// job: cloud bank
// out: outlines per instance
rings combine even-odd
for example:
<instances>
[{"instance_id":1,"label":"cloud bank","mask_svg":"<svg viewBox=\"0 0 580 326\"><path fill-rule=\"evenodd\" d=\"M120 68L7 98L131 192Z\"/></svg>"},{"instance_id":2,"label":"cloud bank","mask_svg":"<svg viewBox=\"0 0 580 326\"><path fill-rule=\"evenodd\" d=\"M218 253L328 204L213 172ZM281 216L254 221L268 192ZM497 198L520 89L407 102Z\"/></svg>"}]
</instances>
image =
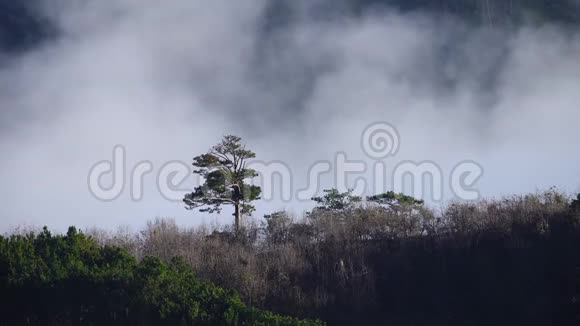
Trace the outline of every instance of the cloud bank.
<instances>
[{"instance_id":1,"label":"cloud bank","mask_svg":"<svg viewBox=\"0 0 580 326\"><path fill-rule=\"evenodd\" d=\"M360 136L366 125L384 120L397 127L401 137L400 153L386 162L389 168L404 160L437 162L446 173L460 160L475 160L486 170L477 185L483 195L488 196L535 191L555 185L567 191L579 191L580 179L579 131L580 121L580 32L551 25L526 25L510 30L474 26L452 19L440 20L428 14L404 14L386 10L321 19L317 12L326 1L298 1L275 15L267 1L201 1L105 0L99 1L47 0L45 11L60 30L58 37L21 55L3 56L0 67L0 197L0 230L24 224L64 228L69 225L109 227L122 224L139 225L156 216L170 216L187 225L213 219L184 210L182 203L166 201L156 190L155 173L163 163L174 160L188 162L229 132L242 136L262 161L281 160L293 168L295 189L305 187L308 167L316 161L333 159L336 152L345 152L349 159L369 160L360 148ZM133 202L127 189L117 201L101 202L92 197L87 186L88 170L97 162L110 159L114 145L123 145L127 151L128 167L146 159L154 163L155 171L144 178L144 200ZM257 215L276 209L304 210L310 204L278 201L260 204ZM221 222L228 223L231 215L224 211ZM322 185L333 184L327 175Z\"/></svg>"}]
</instances>

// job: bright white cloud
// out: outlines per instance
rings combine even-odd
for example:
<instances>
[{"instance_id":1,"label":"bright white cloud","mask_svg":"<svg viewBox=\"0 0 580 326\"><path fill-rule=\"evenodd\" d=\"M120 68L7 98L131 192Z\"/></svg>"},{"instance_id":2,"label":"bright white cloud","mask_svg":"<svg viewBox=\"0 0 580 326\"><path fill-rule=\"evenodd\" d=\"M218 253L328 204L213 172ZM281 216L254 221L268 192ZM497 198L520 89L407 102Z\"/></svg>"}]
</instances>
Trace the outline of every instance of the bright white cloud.
<instances>
[{"instance_id":1,"label":"bright white cloud","mask_svg":"<svg viewBox=\"0 0 580 326\"><path fill-rule=\"evenodd\" d=\"M1 185L0 230L19 224L48 225L63 229L69 224L112 226L123 224L139 225L156 216L174 216L182 223L198 223L203 217L184 210L182 204L167 202L155 189L155 174L164 162L175 160L188 162L227 133L236 133L245 138L263 160L280 160L292 167L296 190L305 187L308 168L318 160L332 160L337 151L345 152L350 159L361 159L360 136L365 126L376 121L387 121L395 125L402 136L400 153L386 163L391 168L402 160L434 161L449 173L454 164L466 158L479 162L486 171L478 186L485 195L533 191L555 185L574 192L580 184L580 159L578 138L580 91L580 33L551 27L538 28L527 26L512 34L466 27L458 22L438 23L425 16L385 13L322 22L312 19L307 7L293 23L264 31L265 1L181 1L105 0L101 1L49 1L51 13L63 30L61 38L11 61L0 70L0 117L9 128L0 132ZM157 169L145 177L143 201L131 202L128 187L119 200L105 204L92 198L86 183L89 168L98 161L110 158L117 143L126 147L129 167L142 160L151 160ZM261 203L259 213L280 208L304 209L308 203ZM329 176L322 181L331 186Z\"/></svg>"}]
</instances>

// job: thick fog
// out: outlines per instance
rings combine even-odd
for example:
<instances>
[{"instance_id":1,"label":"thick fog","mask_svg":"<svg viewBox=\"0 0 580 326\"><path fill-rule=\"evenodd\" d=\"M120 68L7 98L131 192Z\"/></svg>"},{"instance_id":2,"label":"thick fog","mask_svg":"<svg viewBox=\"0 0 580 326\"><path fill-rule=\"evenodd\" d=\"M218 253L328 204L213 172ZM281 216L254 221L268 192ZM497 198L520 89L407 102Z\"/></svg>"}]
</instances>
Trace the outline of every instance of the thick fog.
<instances>
[{"instance_id":1,"label":"thick fog","mask_svg":"<svg viewBox=\"0 0 580 326\"><path fill-rule=\"evenodd\" d=\"M337 152L352 160L374 161L361 149L361 135L367 126L384 120L396 128L400 137L399 152L384 160L388 176L398 163L430 161L439 165L444 177L443 201L455 198L447 180L455 164L467 160L477 162L485 171L474 186L484 197L531 192L556 186L567 192L580 191L580 109L580 31L549 25L526 25L508 30L498 27L474 27L450 18L443 20L424 14L401 14L390 11L370 11L363 15L317 15L316 8L296 0L291 15L271 11L267 1L165 1L141 0L46 1L44 11L57 27L57 36L23 53L0 56L0 197L0 231L22 224L64 229L67 225L112 227L125 224L138 226L155 217L175 217L180 225L232 221L228 207L219 217L184 210L182 202L166 200L158 190L155 177L166 162L180 161L186 164L228 134L239 134L262 162L281 161L291 168L293 193L307 185L308 170L316 161L334 161ZM129 181L118 199L106 202L95 199L86 182L91 168L98 162L111 159L116 144L125 147L128 173L139 161L151 161L154 170L143 178L142 200L132 201ZM258 204L257 217L276 209L289 209L299 214L312 205L308 202L276 198ZM331 173L322 177L319 190L335 185ZM378 176L369 170L348 180L361 176L371 185ZM194 187L193 176L181 186Z\"/></svg>"}]
</instances>

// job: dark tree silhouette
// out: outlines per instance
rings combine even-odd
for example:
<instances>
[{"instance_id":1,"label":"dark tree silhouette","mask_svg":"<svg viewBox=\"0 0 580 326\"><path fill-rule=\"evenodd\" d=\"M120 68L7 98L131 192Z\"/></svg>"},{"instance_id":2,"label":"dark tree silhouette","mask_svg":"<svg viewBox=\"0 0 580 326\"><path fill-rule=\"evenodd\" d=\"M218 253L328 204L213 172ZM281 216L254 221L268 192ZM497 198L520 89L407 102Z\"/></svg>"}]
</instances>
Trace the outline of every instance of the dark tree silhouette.
<instances>
[{"instance_id":1,"label":"dark tree silhouette","mask_svg":"<svg viewBox=\"0 0 580 326\"><path fill-rule=\"evenodd\" d=\"M226 135L220 143L214 146L206 153L193 158L194 173L202 176L205 180L204 184L194 189L192 193L186 195L183 201L187 205L186 209L194 209L199 208L200 212L220 213L224 204L234 206L235 228L237 232L240 228L242 216L251 214L255 209L250 203L260 198L261 187L245 183L245 180L258 176L256 171L246 167L249 159L255 158L255 153L247 149L241 142L241 138L233 135Z\"/></svg>"}]
</instances>

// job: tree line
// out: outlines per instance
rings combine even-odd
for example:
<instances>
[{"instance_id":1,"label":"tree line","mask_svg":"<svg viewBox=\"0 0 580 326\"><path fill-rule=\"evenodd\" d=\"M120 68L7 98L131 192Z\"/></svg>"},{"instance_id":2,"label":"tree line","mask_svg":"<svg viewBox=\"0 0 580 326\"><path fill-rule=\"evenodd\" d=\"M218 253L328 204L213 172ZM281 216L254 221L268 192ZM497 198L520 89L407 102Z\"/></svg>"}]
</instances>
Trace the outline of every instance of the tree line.
<instances>
[{"instance_id":1,"label":"tree line","mask_svg":"<svg viewBox=\"0 0 580 326\"><path fill-rule=\"evenodd\" d=\"M284 211L267 214L264 219L248 219L237 232L233 226L216 227L202 226L189 228L179 227L173 220L161 219L151 221L141 232L89 230L89 234L100 244L124 247L140 260L151 255L167 263L179 256L202 280L209 280L222 287L236 290L245 302L259 308L299 318L319 319L332 325L576 325L580 320L580 251L580 197L573 198L553 190L532 194L466 203L453 203L436 211L415 200L399 200L387 195L384 203L366 204L347 198L353 194L330 190L315 202L316 208L305 216L295 217Z\"/></svg>"},{"instance_id":2,"label":"tree line","mask_svg":"<svg viewBox=\"0 0 580 326\"><path fill-rule=\"evenodd\" d=\"M181 229L169 220L156 220L137 236L102 237L102 243L114 242L130 246L136 256L155 256L167 261L176 256L182 257L199 276L224 287L237 290L246 301L263 309L303 318L319 318L331 324L348 325L353 323L407 325L565 325L578 323L580 292L580 253L575 249L580 243L580 196L573 198L554 189L539 193L473 202L455 202L436 210L426 206L424 202L407 195L389 192L364 198L329 188L319 197L312 198L315 208L304 216L294 217L283 211L266 215L263 220L251 220L252 202L259 199L260 189L247 183L257 172L246 168L245 162L255 157L255 153L247 149L239 137L226 136L219 144L194 159L195 172L207 181L183 199L188 208L209 211L221 210L224 204L234 206L234 227Z\"/></svg>"},{"instance_id":3,"label":"tree line","mask_svg":"<svg viewBox=\"0 0 580 326\"><path fill-rule=\"evenodd\" d=\"M312 324L347 325L577 325L580 319L580 195L573 197L553 189L538 193L472 202L453 202L436 210L414 197L391 192L361 198L348 191L329 189L313 200L314 208L303 216L294 216L284 211L274 212L259 220L251 216L254 201L259 199L260 189L248 182L257 172L247 168L246 162L256 156L236 136L226 136L219 144L194 159L195 172L206 180L183 199L187 209L217 212L231 205L234 217L234 226L182 228L169 219L155 219L137 234L125 228L113 233L93 228L82 233L71 227L66 235L53 235L46 229L38 233L22 233L0 238L0 325L125 324L308 325Z\"/></svg>"},{"instance_id":4,"label":"tree line","mask_svg":"<svg viewBox=\"0 0 580 326\"><path fill-rule=\"evenodd\" d=\"M210 282L199 279L183 259L175 257L165 263L156 257L145 257L139 261L120 247L100 246L91 238L71 227L65 235L54 235L45 227L41 233L0 237L0 325L321 325L321 322L297 320L246 306L235 291L218 287Z\"/></svg>"},{"instance_id":5,"label":"tree line","mask_svg":"<svg viewBox=\"0 0 580 326\"><path fill-rule=\"evenodd\" d=\"M354 203L343 205L350 194L331 190L306 217L294 217L284 211L267 214L263 220L248 220L240 230L230 227L213 228L206 226L183 228L166 219L153 220L139 233L123 231L110 233L94 230L90 232L99 243L123 246L138 257L155 256L166 262L180 256L200 278L237 291L244 301L260 308L295 317L320 319L331 325L349 325L356 323L376 325L576 325L580 320L580 254L577 249L580 244L580 197L574 199L553 190L540 193L467 203L453 203L437 212L415 201L406 204L394 200L391 205Z\"/></svg>"}]
</instances>

